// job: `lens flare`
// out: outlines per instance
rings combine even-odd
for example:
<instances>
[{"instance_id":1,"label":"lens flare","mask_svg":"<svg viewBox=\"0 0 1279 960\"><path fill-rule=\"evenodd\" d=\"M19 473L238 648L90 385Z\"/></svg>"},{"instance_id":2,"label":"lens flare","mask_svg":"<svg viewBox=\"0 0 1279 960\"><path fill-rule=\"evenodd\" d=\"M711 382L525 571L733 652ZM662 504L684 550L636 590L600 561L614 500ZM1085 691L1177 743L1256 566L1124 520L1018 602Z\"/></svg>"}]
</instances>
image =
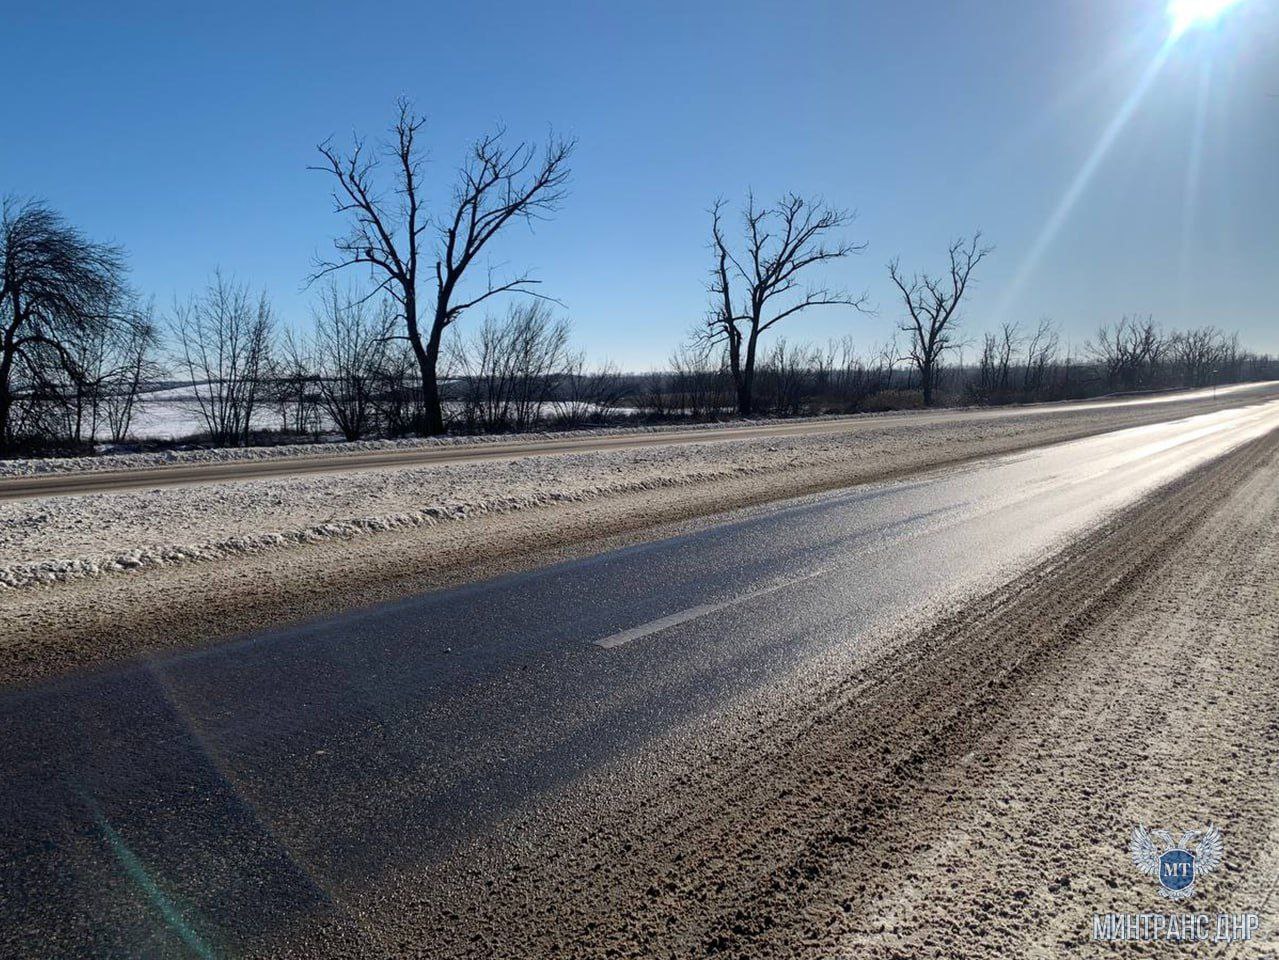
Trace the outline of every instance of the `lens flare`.
<instances>
[{"instance_id":1,"label":"lens flare","mask_svg":"<svg viewBox=\"0 0 1279 960\"><path fill-rule=\"evenodd\" d=\"M1013 303L1030 278L1044 255L1064 226L1120 135L1130 122L1170 55L1173 45L1171 39L1165 41L1102 133L1022 260L996 309L995 316L1001 318L1007 315Z\"/></svg>"},{"instance_id":2,"label":"lens flare","mask_svg":"<svg viewBox=\"0 0 1279 960\"><path fill-rule=\"evenodd\" d=\"M1168 6L1168 13L1172 21L1171 36L1176 39L1195 26L1210 24L1220 17L1226 10L1238 4L1242 0L1171 0Z\"/></svg>"},{"instance_id":3,"label":"lens flare","mask_svg":"<svg viewBox=\"0 0 1279 960\"><path fill-rule=\"evenodd\" d=\"M1113 146L1136 112L1161 70L1172 54L1181 35L1191 29L1212 24L1223 14L1243 0L1171 0L1166 10L1173 23L1170 32L1160 46L1154 57L1101 135L1023 258L995 309L994 316L1000 318L1007 316L1017 298L1085 192ZM1201 144L1197 142L1193 148L1188 174L1186 206L1182 223L1189 223L1191 207L1198 180ZM1194 135L1199 142L1203 135L1203 100L1207 90L1201 90L1201 102Z\"/></svg>"}]
</instances>

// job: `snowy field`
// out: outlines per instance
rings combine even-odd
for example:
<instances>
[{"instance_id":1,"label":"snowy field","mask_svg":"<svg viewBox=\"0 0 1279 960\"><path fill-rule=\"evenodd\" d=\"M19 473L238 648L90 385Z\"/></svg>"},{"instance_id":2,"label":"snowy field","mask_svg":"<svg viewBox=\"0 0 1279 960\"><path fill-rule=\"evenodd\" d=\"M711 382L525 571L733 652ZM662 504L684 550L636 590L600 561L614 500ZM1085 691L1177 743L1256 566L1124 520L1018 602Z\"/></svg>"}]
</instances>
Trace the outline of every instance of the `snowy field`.
<instances>
[{"instance_id":1,"label":"snowy field","mask_svg":"<svg viewBox=\"0 0 1279 960\"><path fill-rule=\"evenodd\" d=\"M182 386L174 388L146 393L139 396L129 431L131 440L162 440L173 441L207 433L208 427L201 413L199 400L192 386ZM260 404L251 418L252 427L258 430L287 429L287 424L278 408L270 404ZM550 418L566 413L570 404L555 402L539 404L539 416ZM336 427L323 410L317 410L320 430L324 432L336 431ZM591 415L600 409L591 404L572 404L579 416ZM461 404L445 402L446 418L455 407L460 411ZM622 414L629 411L615 408L612 412Z\"/></svg>"},{"instance_id":2,"label":"snowy field","mask_svg":"<svg viewBox=\"0 0 1279 960\"><path fill-rule=\"evenodd\" d=\"M183 386L172 389L145 393L139 397L128 434L134 440L177 440L207 431L207 425L200 412L199 402L191 386ZM252 416L252 426L256 429L279 428L279 417L263 406Z\"/></svg>"}]
</instances>

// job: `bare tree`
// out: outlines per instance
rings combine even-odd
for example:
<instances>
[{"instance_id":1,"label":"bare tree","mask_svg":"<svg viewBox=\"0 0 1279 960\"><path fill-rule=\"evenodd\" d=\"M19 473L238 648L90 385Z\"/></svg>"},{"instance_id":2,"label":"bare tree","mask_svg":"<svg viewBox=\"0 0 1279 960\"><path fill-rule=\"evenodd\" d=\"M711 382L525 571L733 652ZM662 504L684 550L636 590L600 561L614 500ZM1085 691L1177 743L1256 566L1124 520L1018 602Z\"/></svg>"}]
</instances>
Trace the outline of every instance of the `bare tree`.
<instances>
[{"instance_id":1,"label":"bare tree","mask_svg":"<svg viewBox=\"0 0 1279 960\"><path fill-rule=\"evenodd\" d=\"M1085 349L1092 358L1103 367L1108 385L1128 390L1148 388L1156 384L1169 342L1151 316L1141 317L1124 316L1116 324L1103 324L1094 339L1086 344Z\"/></svg>"},{"instance_id":2,"label":"bare tree","mask_svg":"<svg viewBox=\"0 0 1279 960\"><path fill-rule=\"evenodd\" d=\"M264 378L269 368L276 324L265 292L255 302L247 287L216 272L204 291L174 305L170 326L177 348L176 360L191 380L198 408L211 437L218 443L247 443L255 409L265 399Z\"/></svg>"},{"instance_id":3,"label":"bare tree","mask_svg":"<svg viewBox=\"0 0 1279 960\"><path fill-rule=\"evenodd\" d=\"M383 153L394 165L392 178L398 203L389 203L379 185L379 155L369 153L358 137L350 151L340 151L328 140L318 146L325 163L316 168L335 178L334 208L350 220L350 232L335 241L338 259L318 262L312 280L349 266L366 265L378 280L373 292L386 291L397 302L420 374L426 434L439 434L445 430L437 373L444 331L468 309L496 295L507 293L534 294L535 280L525 273L502 281L488 273L480 289L463 290L463 282L490 241L512 221L534 222L557 210L564 197L574 142L551 137L540 154L532 144L505 145L501 129L478 140L460 171L449 209L432 224L424 210L421 151L416 137L426 121L401 98L391 144ZM435 285L433 301L423 310L419 298L419 283L424 265ZM432 251L424 250L428 230L434 225L436 236Z\"/></svg>"},{"instance_id":4,"label":"bare tree","mask_svg":"<svg viewBox=\"0 0 1279 960\"><path fill-rule=\"evenodd\" d=\"M1004 322L997 333L988 331L983 338L982 350L978 360L978 378L976 389L979 399L988 402L995 399L1007 398L1011 391L1011 381L1013 356L1024 339L1019 324Z\"/></svg>"},{"instance_id":5,"label":"bare tree","mask_svg":"<svg viewBox=\"0 0 1279 960\"><path fill-rule=\"evenodd\" d=\"M526 430L541 419L546 408L559 397L560 389L574 369L580 367L580 358L569 350L569 322L553 317L545 303L535 302L511 306L505 319L487 317L472 338L454 337L449 343L450 369L461 382L462 416L468 427L489 431Z\"/></svg>"},{"instance_id":6,"label":"bare tree","mask_svg":"<svg viewBox=\"0 0 1279 960\"><path fill-rule=\"evenodd\" d=\"M1188 386L1204 386L1214 382L1221 382L1223 373L1228 377L1233 371L1233 355L1237 353L1237 334L1229 336L1211 325L1172 334L1169 347L1175 361L1179 367L1183 383Z\"/></svg>"},{"instance_id":7,"label":"bare tree","mask_svg":"<svg viewBox=\"0 0 1279 960\"><path fill-rule=\"evenodd\" d=\"M877 349L873 357L874 366L870 365L858 352L851 337L843 337L836 345L836 356L832 372L830 388L832 398L846 410L855 409L867 396L887 387L890 374L888 367L897 351L890 349Z\"/></svg>"},{"instance_id":8,"label":"bare tree","mask_svg":"<svg viewBox=\"0 0 1279 960\"><path fill-rule=\"evenodd\" d=\"M1022 388L1024 394L1030 396L1043 390L1046 385L1050 370L1056 365L1060 346L1060 337L1055 324L1049 318L1041 318L1034 334L1029 337L1027 343Z\"/></svg>"},{"instance_id":9,"label":"bare tree","mask_svg":"<svg viewBox=\"0 0 1279 960\"><path fill-rule=\"evenodd\" d=\"M121 291L119 307L115 298L105 306L108 322L68 331L64 348L72 357L65 393L66 435L77 442L95 442L104 427L113 441L120 442L127 436L142 383L159 375L160 370L154 356L159 338L151 305L141 306L134 303L126 291Z\"/></svg>"},{"instance_id":10,"label":"bare tree","mask_svg":"<svg viewBox=\"0 0 1279 960\"><path fill-rule=\"evenodd\" d=\"M620 406L627 394L626 382L620 369L614 362L606 361L588 369L583 353L577 353L569 358L556 407L556 419L567 424L575 424L590 420L601 420L606 418Z\"/></svg>"},{"instance_id":11,"label":"bare tree","mask_svg":"<svg viewBox=\"0 0 1279 960\"><path fill-rule=\"evenodd\" d=\"M637 402L641 410L652 417L687 416L698 418L715 418L734 407L735 399L723 349L700 335L679 346L668 359L668 372L654 372L643 379Z\"/></svg>"},{"instance_id":12,"label":"bare tree","mask_svg":"<svg viewBox=\"0 0 1279 960\"><path fill-rule=\"evenodd\" d=\"M303 434L320 432L323 426L320 414L319 378L310 340L290 328L286 328L275 349L270 352L269 366L264 376L265 386L263 401L273 408L279 417L281 430L286 433Z\"/></svg>"},{"instance_id":13,"label":"bare tree","mask_svg":"<svg viewBox=\"0 0 1279 960\"><path fill-rule=\"evenodd\" d=\"M415 354L407 342L391 340L382 367L378 375L378 385L375 397L375 408L383 429L391 436L402 436L412 433L416 426L424 422L425 417L422 404L422 392L419 387L419 370Z\"/></svg>"},{"instance_id":14,"label":"bare tree","mask_svg":"<svg viewBox=\"0 0 1279 960\"><path fill-rule=\"evenodd\" d=\"M815 399L826 363L826 358L820 349L811 344L791 344L781 336L773 344L760 367L760 394L764 402L764 409L778 416L792 416L805 412Z\"/></svg>"},{"instance_id":15,"label":"bare tree","mask_svg":"<svg viewBox=\"0 0 1279 960\"><path fill-rule=\"evenodd\" d=\"M749 195L744 213L744 241L740 253L734 253L725 235L722 215L725 201L719 199L712 207L712 246L716 257L709 287L713 303L702 335L711 342L724 344L741 416L753 414L758 338L782 320L815 306L844 305L863 310L868 298L822 287L801 287L801 273L817 264L840 259L863 250L866 245L840 240L827 241L831 234L852 223L853 214L791 193L772 207L758 207L753 195Z\"/></svg>"},{"instance_id":16,"label":"bare tree","mask_svg":"<svg viewBox=\"0 0 1279 960\"><path fill-rule=\"evenodd\" d=\"M334 285L329 285L314 312L314 355L317 366L317 384L323 406L329 417L347 440L357 440L367 435L373 424L376 394L380 373L385 367L395 319L394 309L383 300L373 304L364 296L349 292L343 293Z\"/></svg>"},{"instance_id":17,"label":"bare tree","mask_svg":"<svg viewBox=\"0 0 1279 960\"><path fill-rule=\"evenodd\" d=\"M15 439L13 416L20 382L36 384L48 381L50 362L60 366L66 375L77 377L75 359L66 345L70 337L104 329L111 324L110 305L120 300L125 270L123 253L118 247L91 241L45 204L8 197L0 202L0 452L9 452Z\"/></svg>"},{"instance_id":18,"label":"bare tree","mask_svg":"<svg viewBox=\"0 0 1279 960\"><path fill-rule=\"evenodd\" d=\"M920 272L907 278L901 273L899 259L895 259L888 264L890 277L901 293L909 318L898 328L908 335L907 357L918 370L925 407L933 403L936 379L940 364L946 352L958 345L955 334L959 324L959 309L975 268L994 249L980 244L981 235L978 231L968 241L956 240L949 247L949 271L944 277Z\"/></svg>"},{"instance_id":19,"label":"bare tree","mask_svg":"<svg viewBox=\"0 0 1279 960\"><path fill-rule=\"evenodd\" d=\"M882 391L891 390L894 386L895 375L901 356L897 339L899 331L894 329L886 340L875 349L875 386L872 393Z\"/></svg>"},{"instance_id":20,"label":"bare tree","mask_svg":"<svg viewBox=\"0 0 1279 960\"><path fill-rule=\"evenodd\" d=\"M118 342L118 359L117 374L106 404L107 422L113 442L121 442L128 436L142 386L164 375L165 369L156 356L160 346L161 333L155 317L155 308L151 302L135 312L125 334Z\"/></svg>"}]
</instances>

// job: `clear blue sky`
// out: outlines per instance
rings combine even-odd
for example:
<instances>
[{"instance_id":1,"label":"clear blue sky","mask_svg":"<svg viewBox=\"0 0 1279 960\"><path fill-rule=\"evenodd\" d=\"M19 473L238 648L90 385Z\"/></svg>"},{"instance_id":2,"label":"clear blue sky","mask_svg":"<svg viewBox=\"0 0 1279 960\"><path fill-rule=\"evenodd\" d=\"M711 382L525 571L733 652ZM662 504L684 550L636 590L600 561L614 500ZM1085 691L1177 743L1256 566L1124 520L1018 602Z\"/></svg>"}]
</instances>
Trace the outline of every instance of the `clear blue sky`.
<instances>
[{"instance_id":1,"label":"clear blue sky","mask_svg":"<svg viewBox=\"0 0 1279 960\"><path fill-rule=\"evenodd\" d=\"M1001 319L1057 318L1076 343L1122 312L1150 312L1168 326L1208 322L1239 329L1256 348L1279 352L1275 283L1279 273L1279 3L1244 0L1212 27L1183 35L1037 259L1026 262L1075 178L1169 35L1164 0L884 0L880 2L684 2L674 3L426 3L10 4L0 38L0 191L45 197L93 235L122 242L131 253L136 284L162 304L198 285L215 265L268 290L286 320L305 323L310 296L300 284L339 227L323 176L306 170L322 137L385 131L396 95L407 94L428 117L432 184L443 199L468 141L500 120L517 136L542 137L549 127L578 138L571 198L556 220L500 240L493 264L532 269L568 308L584 348L636 369L658 364L704 311L709 204L716 195L814 193L860 212L850 234L869 248L823 278L871 294L875 318L832 308L792 324L791 336L816 339L852 333L863 346L882 340L899 314L883 265L899 253L905 266L937 267L949 238L980 227L996 246L965 316L973 334Z\"/></svg>"}]
</instances>

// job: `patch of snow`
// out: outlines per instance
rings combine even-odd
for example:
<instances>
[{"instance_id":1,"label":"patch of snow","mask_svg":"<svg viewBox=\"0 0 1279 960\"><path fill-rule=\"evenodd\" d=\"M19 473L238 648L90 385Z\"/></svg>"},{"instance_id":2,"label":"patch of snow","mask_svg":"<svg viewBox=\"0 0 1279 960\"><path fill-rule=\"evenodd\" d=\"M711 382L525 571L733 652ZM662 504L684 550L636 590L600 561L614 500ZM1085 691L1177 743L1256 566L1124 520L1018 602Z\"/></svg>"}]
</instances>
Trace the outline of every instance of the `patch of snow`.
<instances>
[{"instance_id":1,"label":"patch of snow","mask_svg":"<svg viewBox=\"0 0 1279 960\"><path fill-rule=\"evenodd\" d=\"M340 441L288 444L273 446L172 450L140 453L108 453L101 456L17 459L0 461L0 476L28 476L60 473L123 471L159 466L217 462L237 462L362 453L366 452L494 443L516 443L641 433L654 434L724 428L735 423L712 422L708 423L604 427L559 431L383 440ZM736 421L737 425L749 426L783 423L834 421L848 419L849 414L816 417ZM879 414L858 414L859 418L875 417Z\"/></svg>"},{"instance_id":2,"label":"patch of snow","mask_svg":"<svg viewBox=\"0 0 1279 960\"><path fill-rule=\"evenodd\" d=\"M20 588L182 563L201 562L296 545L371 535L388 530L461 522L483 516L794 468L871 454L883 447L887 436L861 434L749 439L453 464L205 484L0 502L0 587ZM887 443L920 445L921 438L893 430ZM963 431L935 431L926 445L958 439Z\"/></svg>"}]
</instances>

